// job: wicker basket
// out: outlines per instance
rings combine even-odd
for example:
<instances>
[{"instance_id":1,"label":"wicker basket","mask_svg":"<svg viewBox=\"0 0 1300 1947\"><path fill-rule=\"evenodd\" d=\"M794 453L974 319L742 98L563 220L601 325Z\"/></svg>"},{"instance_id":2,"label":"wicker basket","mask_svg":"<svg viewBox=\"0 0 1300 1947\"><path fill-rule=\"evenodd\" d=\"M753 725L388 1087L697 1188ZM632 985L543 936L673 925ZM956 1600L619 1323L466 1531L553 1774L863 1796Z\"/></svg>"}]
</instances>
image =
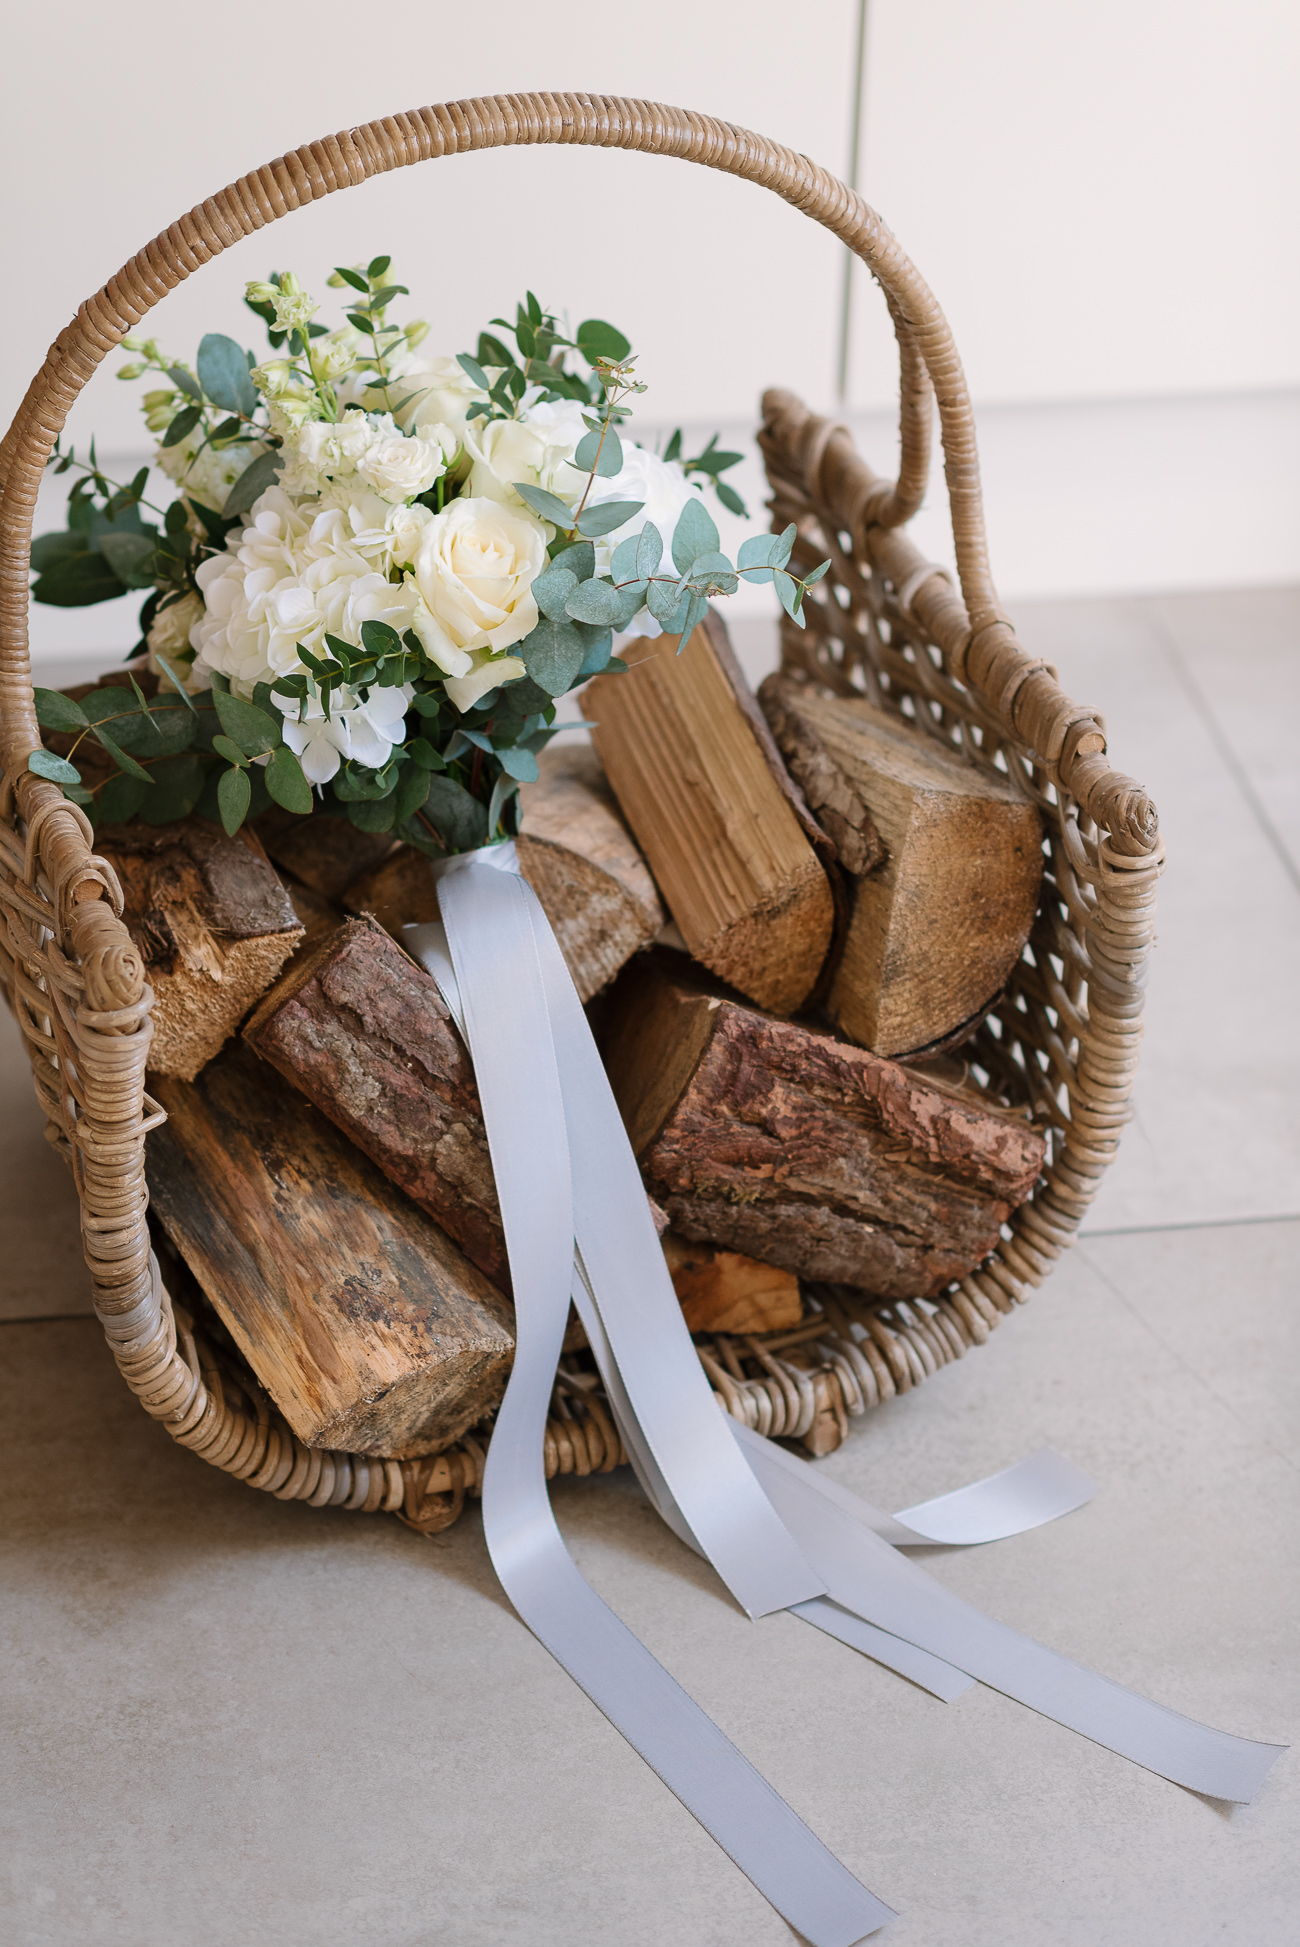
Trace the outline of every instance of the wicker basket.
<instances>
[{"instance_id":1,"label":"wicker basket","mask_svg":"<svg viewBox=\"0 0 1300 1947\"><path fill-rule=\"evenodd\" d=\"M0 974L26 1040L50 1139L73 1168L97 1312L126 1383L175 1440L253 1486L309 1504L396 1511L424 1531L447 1525L482 1475L483 1445L471 1437L434 1459L400 1463L308 1449L295 1437L239 1360L168 1299L151 1248L143 1160L146 1135L162 1118L145 1092L152 998L141 958L121 921L121 892L82 812L25 766L38 741L25 631L31 522L44 465L74 399L103 358L164 294L227 246L324 194L424 159L508 145L565 143L639 150L691 160L759 183L817 220L859 255L883 288L900 345L902 454L896 484L873 475L842 428L812 415L786 392L767 395L762 435L778 527L797 521L803 565L830 553L834 568L809 605L807 634L787 631L786 668L839 694L857 690L1024 784L1044 814L1046 870L1034 932L1002 999L967 1051L980 1079L1003 1099L1028 1106L1051 1130L1047 1172L985 1266L933 1304L856 1307L866 1339L847 1330L844 1294L828 1295L830 1324L745 1350L749 1370L725 1344L703 1355L724 1405L766 1432L804 1434L818 1412L840 1424L979 1343L1044 1277L1073 1236L1117 1147L1136 1062L1161 841L1150 797L1110 767L1098 714L1069 702L1048 665L1024 653L999 605L987 564L972 413L959 360L936 301L881 221L853 192L801 156L742 129L658 104L583 95L510 95L443 105L369 124L308 145L249 175L184 216L117 273L58 337L1 447L3 570L0 621ZM623 1457L609 1416L580 1373L560 1373L547 1440L548 1472L604 1470ZM932 398L939 408L961 594L898 531L920 505L927 477Z\"/></svg>"}]
</instances>

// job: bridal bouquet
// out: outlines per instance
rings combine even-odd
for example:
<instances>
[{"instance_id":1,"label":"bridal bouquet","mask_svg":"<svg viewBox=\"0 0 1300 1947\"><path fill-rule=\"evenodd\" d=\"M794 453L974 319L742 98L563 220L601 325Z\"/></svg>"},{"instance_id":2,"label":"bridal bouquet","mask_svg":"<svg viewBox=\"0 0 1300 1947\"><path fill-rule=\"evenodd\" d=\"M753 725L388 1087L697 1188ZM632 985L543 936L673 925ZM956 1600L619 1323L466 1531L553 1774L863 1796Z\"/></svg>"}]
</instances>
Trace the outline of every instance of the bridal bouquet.
<instances>
[{"instance_id":1,"label":"bridal bouquet","mask_svg":"<svg viewBox=\"0 0 1300 1947\"><path fill-rule=\"evenodd\" d=\"M679 432L659 455L628 438L629 401L643 391L628 338L604 321L585 321L570 336L533 296L479 337L475 355L428 356L426 323L391 324L391 307L406 294L383 255L330 277L351 306L334 330L317 321L318 305L289 272L247 286L246 303L269 326L270 354L261 362L226 335L205 335L192 368L165 357L154 340L123 339L136 358L118 376L159 378L142 403L175 497L164 508L147 501L148 466L125 485L106 478L95 457L55 450L56 471L77 470L65 528L33 544L34 600L75 606L146 588L138 650L160 684L156 696L110 684L79 700L38 688L37 716L67 754L38 749L29 764L104 825L137 817L158 825L198 812L234 831L273 802L294 813L344 815L366 832L393 833L435 857L468 850L518 830L518 785L538 777L537 753L556 732L556 699L601 671L623 669L613 638L668 633L684 647L711 597L733 594L740 580L771 583L796 622L808 584L787 572L795 531L750 537L730 561L702 496L706 484L732 512L746 511L722 474L741 458L716 446L684 460Z\"/></svg>"}]
</instances>

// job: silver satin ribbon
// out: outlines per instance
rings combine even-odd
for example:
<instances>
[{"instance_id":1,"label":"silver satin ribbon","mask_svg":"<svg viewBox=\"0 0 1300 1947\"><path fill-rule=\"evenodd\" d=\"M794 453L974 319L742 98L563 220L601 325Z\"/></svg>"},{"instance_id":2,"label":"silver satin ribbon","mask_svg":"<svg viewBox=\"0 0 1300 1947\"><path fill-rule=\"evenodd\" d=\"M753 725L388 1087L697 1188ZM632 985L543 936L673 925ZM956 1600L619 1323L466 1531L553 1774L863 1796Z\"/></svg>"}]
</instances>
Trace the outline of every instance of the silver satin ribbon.
<instances>
[{"instance_id":1,"label":"silver satin ribbon","mask_svg":"<svg viewBox=\"0 0 1300 1947\"><path fill-rule=\"evenodd\" d=\"M545 1419L571 1295L585 1326L624 1443L647 1496L676 1534L708 1559L751 1616L785 1608L947 1699L978 1679L1157 1772L1214 1798L1249 1799L1281 1748L1230 1737L1147 1701L980 1614L898 1553L903 1546L974 1544L1015 1534L1080 1505L1095 1491L1086 1477L1049 1449L993 1478L890 1517L719 1411L690 1341L652 1225L635 1160L576 993L544 913L519 873L513 845L500 845L437 865L442 923L405 929L408 944L439 985L474 1059L515 1288L519 1345L490 1446L483 1493L485 1535L499 1577L523 1619L779 1910L815 1947L859 1940L890 1915L819 1842L584 1583L567 1553L549 1508L542 1458Z\"/></svg>"}]
</instances>

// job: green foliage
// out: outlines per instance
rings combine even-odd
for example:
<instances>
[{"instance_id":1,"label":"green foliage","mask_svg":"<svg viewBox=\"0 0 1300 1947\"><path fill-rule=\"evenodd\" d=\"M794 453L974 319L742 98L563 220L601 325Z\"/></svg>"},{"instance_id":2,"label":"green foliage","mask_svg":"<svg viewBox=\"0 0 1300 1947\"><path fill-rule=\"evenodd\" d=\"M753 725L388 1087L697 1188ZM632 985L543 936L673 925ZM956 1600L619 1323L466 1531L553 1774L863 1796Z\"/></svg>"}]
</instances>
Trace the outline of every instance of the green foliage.
<instances>
[{"instance_id":1,"label":"green foliage","mask_svg":"<svg viewBox=\"0 0 1300 1947\"><path fill-rule=\"evenodd\" d=\"M232 836L237 832L248 813L252 794L251 786L246 770L232 766L220 776L217 791L221 821L228 835Z\"/></svg>"},{"instance_id":2,"label":"green foliage","mask_svg":"<svg viewBox=\"0 0 1300 1947\"><path fill-rule=\"evenodd\" d=\"M231 522L251 509L254 503L267 488L274 484L283 464L282 456L277 451L267 451L253 460L235 481L223 505L222 516L224 521Z\"/></svg>"},{"instance_id":3,"label":"green foliage","mask_svg":"<svg viewBox=\"0 0 1300 1947\"><path fill-rule=\"evenodd\" d=\"M285 745L281 744L273 753L265 769L266 786L274 802L292 813L305 816L312 811L314 802L311 787L304 776L299 758Z\"/></svg>"}]
</instances>

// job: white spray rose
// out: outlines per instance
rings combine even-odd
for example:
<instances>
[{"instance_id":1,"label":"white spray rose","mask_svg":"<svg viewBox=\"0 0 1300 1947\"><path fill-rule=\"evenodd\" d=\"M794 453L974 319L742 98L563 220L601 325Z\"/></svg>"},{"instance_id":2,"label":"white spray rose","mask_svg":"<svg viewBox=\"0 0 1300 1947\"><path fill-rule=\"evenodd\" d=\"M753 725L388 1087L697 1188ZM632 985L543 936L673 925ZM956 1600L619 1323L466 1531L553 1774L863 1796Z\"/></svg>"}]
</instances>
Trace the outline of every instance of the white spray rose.
<instances>
[{"instance_id":1,"label":"white spray rose","mask_svg":"<svg viewBox=\"0 0 1300 1947\"><path fill-rule=\"evenodd\" d=\"M411 624L431 657L456 678L468 675L471 665L469 652L482 649L499 652L524 638L537 625L538 611L530 586L547 561L545 531L536 517L485 498L461 497L435 516L423 530L412 576L408 576L422 599Z\"/></svg>"},{"instance_id":2,"label":"white spray rose","mask_svg":"<svg viewBox=\"0 0 1300 1947\"><path fill-rule=\"evenodd\" d=\"M523 413L518 420L474 421L467 428L463 441L471 460L470 493L517 507L525 504L514 489L514 482L540 487L576 504L586 487L587 477L570 465L577 446L587 432L582 407L575 401L562 401L552 404L538 404Z\"/></svg>"},{"instance_id":3,"label":"white spray rose","mask_svg":"<svg viewBox=\"0 0 1300 1947\"><path fill-rule=\"evenodd\" d=\"M427 491L446 469L441 446L414 436L408 437L396 433L377 436L357 463L357 473L387 501L405 502Z\"/></svg>"},{"instance_id":4,"label":"white spray rose","mask_svg":"<svg viewBox=\"0 0 1300 1947\"><path fill-rule=\"evenodd\" d=\"M367 694L343 686L332 694L328 719L318 698L307 698L304 711L299 699L273 695L273 699L285 713L284 740L299 758L308 781L314 785L323 784L335 776L345 759L379 770L386 764L395 745L403 740L405 712L413 694L410 686L371 687Z\"/></svg>"}]
</instances>

